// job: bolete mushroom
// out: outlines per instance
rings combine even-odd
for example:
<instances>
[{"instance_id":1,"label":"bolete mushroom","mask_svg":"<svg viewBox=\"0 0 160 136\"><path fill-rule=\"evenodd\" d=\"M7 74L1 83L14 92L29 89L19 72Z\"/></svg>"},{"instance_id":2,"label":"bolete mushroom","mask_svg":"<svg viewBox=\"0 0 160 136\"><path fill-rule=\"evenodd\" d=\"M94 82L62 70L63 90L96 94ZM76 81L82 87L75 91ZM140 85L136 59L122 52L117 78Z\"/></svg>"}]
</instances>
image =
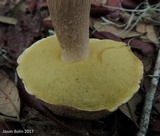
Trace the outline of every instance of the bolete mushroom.
<instances>
[{"instance_id":1,"label":"bolete mushroom","mask_svg":"<svg viewBox=\"0 0 160 136\"><path fill-rule=\"evenodd\" d=\"M17 69L19 77L22 79L26 89L29 94L33 95L56 114L73 118L94 119L102 118L115 110L122 104L127 102L139 88L139 84L143 74L143 67L141 62L132 52L130 48L123 43L110 40L89 39L89 22L90 0L48 0L48 4L54 28L56 32L56 36L51 36L43 39L35 43L30 47L24 51L22 55L18 59L18 63L19 65Z\"/></svg>"}]
</instances>

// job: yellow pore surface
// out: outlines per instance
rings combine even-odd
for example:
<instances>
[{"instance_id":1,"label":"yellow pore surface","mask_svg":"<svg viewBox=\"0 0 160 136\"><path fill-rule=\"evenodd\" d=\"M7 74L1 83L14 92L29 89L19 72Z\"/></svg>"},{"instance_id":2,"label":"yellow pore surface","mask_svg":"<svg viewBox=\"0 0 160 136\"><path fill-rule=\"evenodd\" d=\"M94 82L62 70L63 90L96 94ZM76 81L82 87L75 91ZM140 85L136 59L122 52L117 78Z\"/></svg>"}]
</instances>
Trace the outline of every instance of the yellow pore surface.
<instances>
[{"instance_id":1,"label":"yellow pore surface","mask_svg":"<svg viewBox=\"0 0 160 136\"><path fill-rule=\"evenodd\" d=\"M133 95L139 88L140 79L142 78L143 70L141 61L131 52L130 48L125 46L124 43L108 40L104 40L90 39L90 56L85 60L80 62L72 63L66 63L61 60L61 50L58 42L56 37L54 36L38 41L29 48L19 57L18 61L19 65L17 69L19 75L22 79L25 85L26 90L31 94L36 96L38 98L43 100L48 103L56 105L63 105L73 107L80 110L91 111L97 111L105 109L112 111L122 104L129 100Z\"/></svg>"}]
</instances>

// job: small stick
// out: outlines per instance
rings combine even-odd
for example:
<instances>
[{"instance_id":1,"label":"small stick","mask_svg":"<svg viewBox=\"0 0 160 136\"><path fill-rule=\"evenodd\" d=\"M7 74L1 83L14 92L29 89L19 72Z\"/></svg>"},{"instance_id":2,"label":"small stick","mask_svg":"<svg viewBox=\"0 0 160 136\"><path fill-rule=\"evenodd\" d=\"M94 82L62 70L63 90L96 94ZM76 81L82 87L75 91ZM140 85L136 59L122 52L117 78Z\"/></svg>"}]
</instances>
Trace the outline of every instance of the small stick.
<instances>
[{"instance_id":1,"label":"small stick","mask_svg":"<svg viewBox=\"0 0 160 136\"><path fill-rule=\"evenodd\" d=\"M137 132L137 136L145 136L147 132L149 123L150 121L150 116L153 104L156 91L158 82L159 81L160 71L160 49L159 49L156 63L153 75L151 82L151 85L148 91L147 91L145 100L143 110L141 117L140 124L140 129L138 133Z\"/></svg>"}]
</instances>

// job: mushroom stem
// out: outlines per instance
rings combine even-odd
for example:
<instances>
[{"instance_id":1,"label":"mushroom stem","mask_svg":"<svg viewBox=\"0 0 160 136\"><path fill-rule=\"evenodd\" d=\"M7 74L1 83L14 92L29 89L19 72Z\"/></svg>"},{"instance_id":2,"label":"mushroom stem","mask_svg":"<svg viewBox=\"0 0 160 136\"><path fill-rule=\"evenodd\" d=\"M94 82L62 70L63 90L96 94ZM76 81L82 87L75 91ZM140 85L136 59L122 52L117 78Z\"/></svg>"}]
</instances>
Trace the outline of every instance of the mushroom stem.
<instances>
[{"instance_id":1,"label":"mushroom stem","mask_svg":"<svg viewBox=\"0 0 160 136\"><path fill-rule=\"evenodd\" d=\"M83 60L89 56L89 22L90 4L90 0L47 0L50 13L53 25L56 32L56 34L62 50L62 60L66 62L75 62Z\"/></svg>"}]
</instances>

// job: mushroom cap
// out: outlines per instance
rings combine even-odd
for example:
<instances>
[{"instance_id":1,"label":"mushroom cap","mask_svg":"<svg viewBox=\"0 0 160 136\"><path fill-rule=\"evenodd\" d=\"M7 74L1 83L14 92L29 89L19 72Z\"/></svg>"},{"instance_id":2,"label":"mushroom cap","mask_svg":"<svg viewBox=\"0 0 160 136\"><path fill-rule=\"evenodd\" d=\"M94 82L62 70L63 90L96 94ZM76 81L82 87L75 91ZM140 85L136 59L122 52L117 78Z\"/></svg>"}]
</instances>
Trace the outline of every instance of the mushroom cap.
<instances>
[{"instance_id":1,"label":"mushroom cap","mask_svg":"<svg viewBox=\"0 0 160 136\"><path fill-rule=\"evenodd\" d=\"M90 52L90 56L83 61L72 63L66 63L61 60L61 49L58 41L56 36L52 36L43 39L35 43L30 47L24 51L22 55L18 59L18 63L19 65L17 69L19 77L23 80L26 90L29 94L33 95L49 108L56 114L71 117L89 119L95 119L103 117L109 113L114 111L121 105L126 102L138 91L140 82L142 78L143 74L143 66L141 62L132 52L128 46L121 42L117 42L110 40L106 40L90 39L89 44Z\"/></svg>"}]
</instances>

